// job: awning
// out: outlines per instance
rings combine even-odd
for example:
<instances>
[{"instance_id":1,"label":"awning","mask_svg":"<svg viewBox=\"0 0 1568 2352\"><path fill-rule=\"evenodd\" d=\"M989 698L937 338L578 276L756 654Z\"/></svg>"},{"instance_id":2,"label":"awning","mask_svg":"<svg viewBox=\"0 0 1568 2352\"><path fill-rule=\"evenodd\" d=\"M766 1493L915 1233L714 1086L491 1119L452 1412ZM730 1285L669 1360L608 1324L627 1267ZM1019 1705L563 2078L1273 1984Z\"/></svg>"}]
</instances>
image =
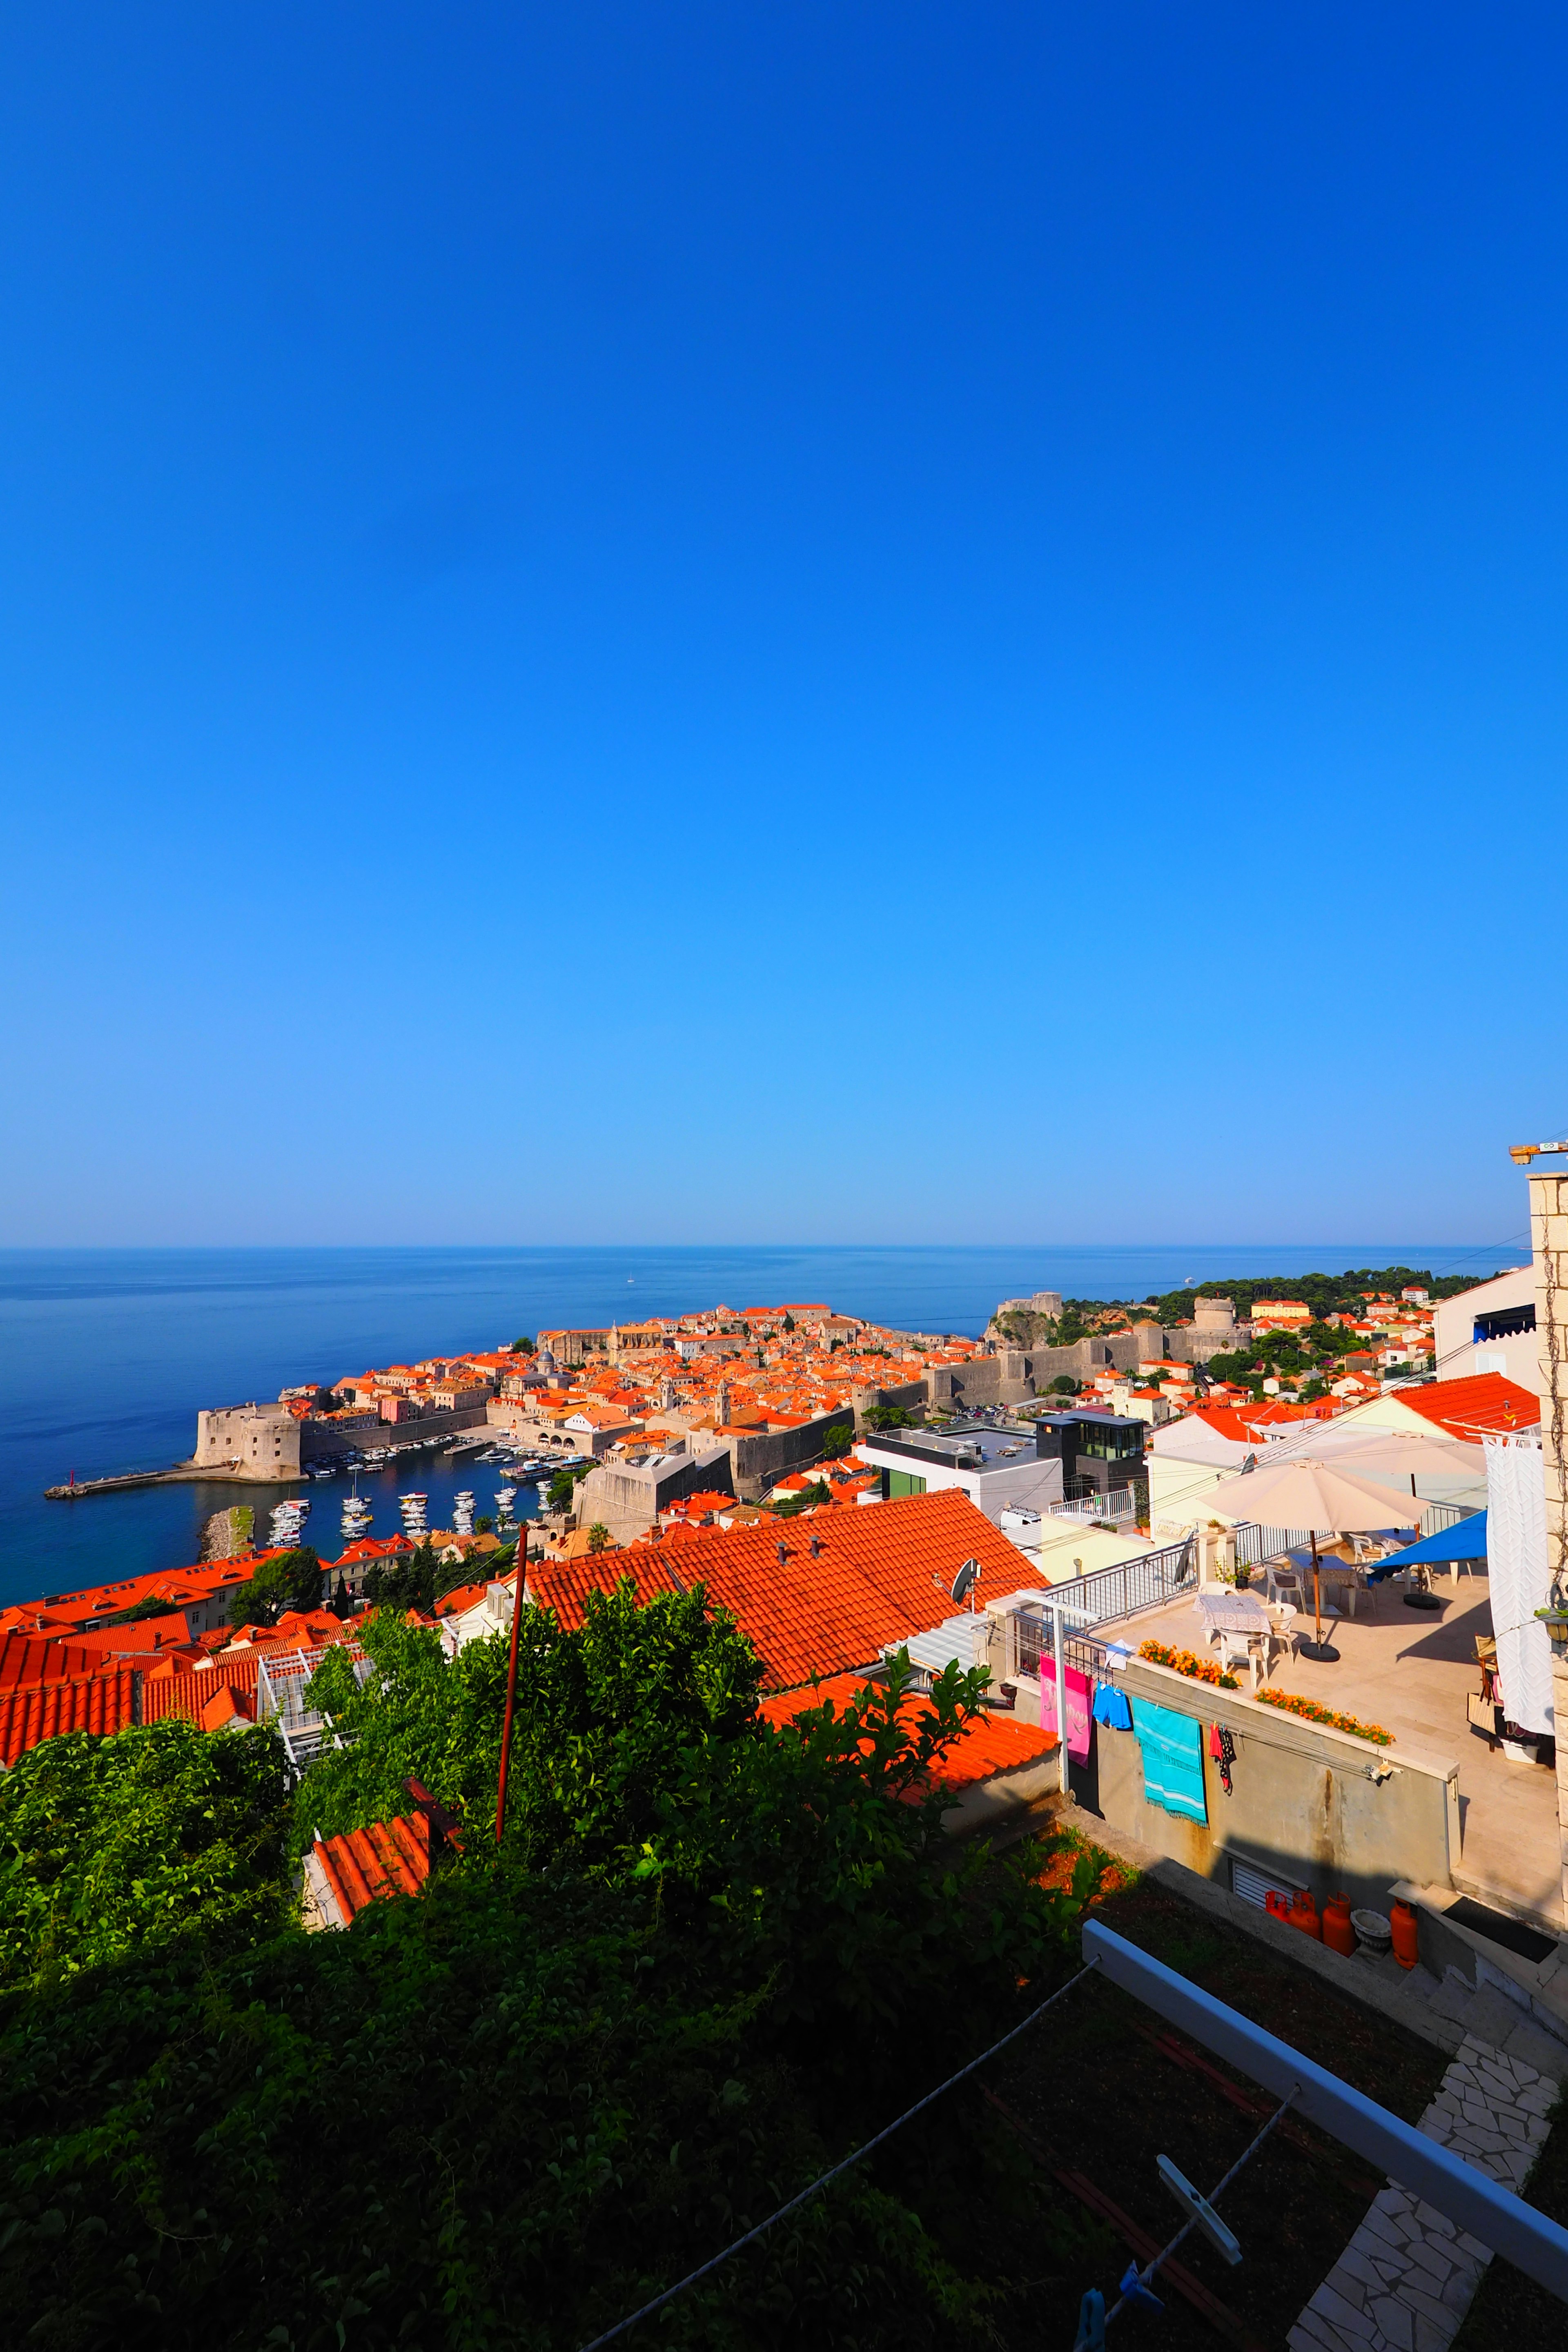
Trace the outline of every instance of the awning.
<instances>
[{"instance_id":1,"label":"awning","mask_svg":"<svg viewBox=\"0 0 1568 2352\"><path fill-rule=\"evenodd\" d=\"M1384 1559L1368 1570L1368 1582L1379 1580L1405 1565L1447 1563L1486 1557L1488 1512L1482 1509Z\"/></svg>"}]
</instances>

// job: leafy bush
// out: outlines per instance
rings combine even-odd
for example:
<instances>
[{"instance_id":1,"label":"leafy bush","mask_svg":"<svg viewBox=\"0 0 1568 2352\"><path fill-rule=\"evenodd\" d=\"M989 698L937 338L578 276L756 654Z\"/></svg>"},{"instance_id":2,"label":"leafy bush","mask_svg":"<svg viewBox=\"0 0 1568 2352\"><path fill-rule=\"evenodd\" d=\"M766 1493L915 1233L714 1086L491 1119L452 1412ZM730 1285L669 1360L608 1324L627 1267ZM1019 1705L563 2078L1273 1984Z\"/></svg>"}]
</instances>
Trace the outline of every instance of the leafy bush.
<instances>
[{"instance_id":1,"label":"leafy bush","mask_svg":"<svg viewBox=\"0 0 1568 2352\"><path fill-rule=\"evenodd\" d=\"M102 1738L79 1733L47 1740L25 1753L0 1780L0 1987L57 1979L195 1935L209 1951L250 1944L279 1927L287 1911L283 1870L288 1808L282 1745L265 1729L212 1738L177 1717Z\"/></svg>"},{"instance_id":2,"label":"leafy bush","mask_svg":"<svg viewBox=\"0 0 1568 2352\"><path fill-rule=\"evenodd\" d=\"M571 2352L751 2226L1023 2016L1068 1968L1078 1896L942 1838L931 1766L980 1705L980 1676L948 1669L923 1706L903 1706L909 1666L842 1714L824 1706L779 1733L756 1718L757 1663L741 1635L692 1592L637 1607L628 1586L594 1601L580 1633L526 1609L508 1841L499 1854L489 1832L507 1652L500 1636L445 1660L434 1634L385 1612L366 1633L376 1675L362 1692L336 1656L315 1677L353 1747L327 1756L306 1777L297 1818L332 1829L407 1806L398 1780L409 1768L468 1818L464 1853L416 1899L370 1906L346 1936L276 1932L216 1960L201 1921L155 1952L126 1948L114 1967L0 2005L0 2295L42 2352L90 2345L428 2352L489 2344ZM1042 2218L1017 2147L969 2083L662 2316L664 2347L879 2351L994 2341L992 2316L1011 2247L1038 2248Z\"/></svg>"}]
</instances>

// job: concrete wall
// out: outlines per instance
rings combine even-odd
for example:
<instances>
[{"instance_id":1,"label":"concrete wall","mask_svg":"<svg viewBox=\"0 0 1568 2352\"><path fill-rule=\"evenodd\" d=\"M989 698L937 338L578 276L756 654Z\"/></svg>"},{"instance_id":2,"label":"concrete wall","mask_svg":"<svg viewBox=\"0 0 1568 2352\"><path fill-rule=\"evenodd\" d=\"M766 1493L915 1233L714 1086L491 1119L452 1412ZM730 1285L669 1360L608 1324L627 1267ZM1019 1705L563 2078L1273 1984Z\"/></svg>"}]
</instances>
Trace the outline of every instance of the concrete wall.
<instances>
[{"instance_id":1,"label":"concrete wall","mask_svg":"<svg viewBox=\"0 0 1568 2352\"><path fill-rule=\"evenodd\" d=\"M923 1478L928 1492L956 1488L996 1525L1005 1508L1020 1507L1041 1510L1064 1499L1061 1460L1030 1454L1011 1465L976 1472L951 1464L912 1459L879 1446L876 1434L871 1434L858 1443L855 1454L868 1466Z\"/></svg>"},{"instance_id":2,"label":"concrete wall","mask_svg":"<svg viewBox=\"0 0 1568 2352\"><path fill-rule=\"evenodd\" d=\"M1079 1802L1134 1839L1228 1886L1233 1853L1310 1888L1321 1908L1328 1895L1343 1891L1354 1905L1388 1908L1388 1889L1398 1879L1447 1886L1459 1852L1458 1765L1415 1757L1308 1724L1235 1693L1200 1685L1144 1661L1133 1661L1121 1678L1127 1693L1194 1717L1203 1727L1208 1823L1192 1822L1144 1800L1141 1749L1135 1734L1096 1727L1089 1765L1071 1768L1072 1787ZM1206 1727L1215 1722L1231 1728L1237 1746L1232 1796L1225 1795L1217 1763L1206 1754ZM1368 1777L1393 1768L1386 1780Z\"/></svg>"},{"instance_id":3,"label":"concrete wall","mask_svg":"<svg viewBox=\"0 0 1568 2352\"><path fill-rule=\"evenodd\" d=\"M1547 1559L1554 1597L1568 1585L1568 1173L1531 1171L1530 1186L1544 1481ZM1556 1748L1559 1853L1563 1901L1568 1905L1568 1738L1559 1738ZM1568 1655L1554 1645L1552 1658L1553 1709L1558 1721L1568 1720Z\"/></svg>"}]
</instances>

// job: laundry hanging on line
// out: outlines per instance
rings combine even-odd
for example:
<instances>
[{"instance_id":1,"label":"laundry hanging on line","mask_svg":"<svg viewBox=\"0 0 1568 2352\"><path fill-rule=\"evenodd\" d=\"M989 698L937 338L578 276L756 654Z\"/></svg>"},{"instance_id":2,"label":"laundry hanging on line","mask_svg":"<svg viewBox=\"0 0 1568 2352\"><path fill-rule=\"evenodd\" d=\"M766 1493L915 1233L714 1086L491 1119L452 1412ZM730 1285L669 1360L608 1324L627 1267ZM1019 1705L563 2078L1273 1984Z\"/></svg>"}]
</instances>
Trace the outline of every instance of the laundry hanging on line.
<instances>
[{"instance_id":1,"label":"laundry hanging on line","mask_svg":"<svg viewBox=\"0 0 1568 2352\"><path fill-rule=\"evenodd\" d=\"M1227 1797L1233 1793L1232 1768L1236 1758L1236 1744L1233 1732L1226 1727L1213 1723L1209 1727L1208 1746L1210 1757L1218 1763L1222 1784Z\"/></svg>"},{"instance_id":2,"label":"laundry hanging on line","mask_svg":"<svg viewBox=\"0 0 1568 2352\"><path fill-rule=\"evenodd\" d=\"M1132 1729L1132 1715L1126 1694L1111 1682L1101 1682L1096 1685L1092 1710L1093 1719L1101 1726L1124 1731Z\"/></svg>"},{"instance_id":3,"label":"laundry hanging on line","mask_svg":"<svg viewBox=\"0 0 1568 2352\"><path fill-rule=\"evenodd\" d=\"M1079 1670L1068 1664L1065 1667L1067 1745L1069 1759L1079 1762L1087 1761L1089 1751L1091 1711L1091 1685L1088 1677ZM1040 1661L1040 1705L1042 1727L1058 1729L1054 1657L1047 1654Z\"/></svg>"},{"instance_id":4,"label":"laundry hanging on line","mask_svg":"<svg viewBox=\"0 0 1568 2352\"><path fill-rule=\"evenodd\" d=\"M1134 1725L1141 1746L1145 1801L1180 1816L1206 1823L1207 1814L1203 1767L1202 1725L1198 1719L1140 1697L1132 1701Z\"/></svg>"}]
</instances>

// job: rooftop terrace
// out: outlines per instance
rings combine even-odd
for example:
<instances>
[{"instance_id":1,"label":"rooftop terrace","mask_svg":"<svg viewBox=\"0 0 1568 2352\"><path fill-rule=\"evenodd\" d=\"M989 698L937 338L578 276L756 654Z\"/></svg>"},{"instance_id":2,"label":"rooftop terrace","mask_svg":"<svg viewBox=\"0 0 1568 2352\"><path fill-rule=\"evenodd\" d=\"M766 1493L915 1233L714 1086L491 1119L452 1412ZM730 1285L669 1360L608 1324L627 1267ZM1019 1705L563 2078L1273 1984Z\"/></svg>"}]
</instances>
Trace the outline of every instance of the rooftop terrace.
<instances>
[{"instance_id":1,"label":"rooftop terrace","mask_svg":"<svg viewBox=\"0 0 1568 2352\"><path fill-rule=\"evenodd\" d=\"M1269 1677L1270 1684L1381 1725L1394 1737L1394 1757L1413 1750L1426 1761L1458 1764L1461 1856L1454 1882L1474 1895L1563 1928L1554 1773L1545 1766L1510 1762L1468 1726L1466 1697L1480 1688L1474 1639L1492 1632L1489 1580L1468 1575L1433 1584L1443 1603L1441 1614L1412 1612L1392 1580L1358 1596L1358 1616L1340 1619L1332 1633L1338 1664L1280 1652ZM1204 1653L1204 1631L1192 1600L1094 1628L1097 1637L1138 1644L1151 1639Z\"/></svg>"}]
</instances>

